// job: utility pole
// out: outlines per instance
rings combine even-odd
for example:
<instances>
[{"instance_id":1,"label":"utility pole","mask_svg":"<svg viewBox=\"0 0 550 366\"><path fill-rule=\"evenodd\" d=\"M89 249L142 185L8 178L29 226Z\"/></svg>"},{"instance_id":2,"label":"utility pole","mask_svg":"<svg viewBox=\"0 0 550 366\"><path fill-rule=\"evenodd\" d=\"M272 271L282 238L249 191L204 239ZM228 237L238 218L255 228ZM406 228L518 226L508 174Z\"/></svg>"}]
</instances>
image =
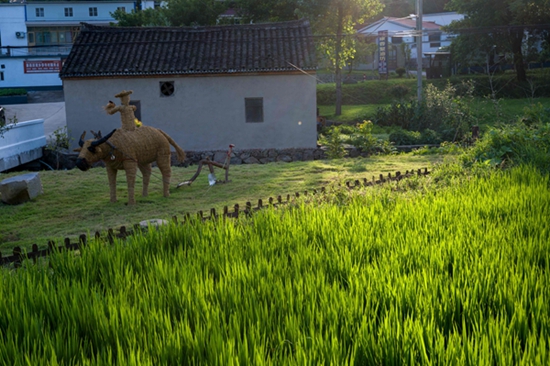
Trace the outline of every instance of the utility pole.
<instances>
[{"instance_id":1,"label":"utility pole","mask_svg":"<svg viewBox=\"0 0 550 366\"><path fill-rule=\"evenodd\" d=\"M422 0L416 0L416 28L417 58L417 95L419 104L422 100L422 48L423 26L422 16L423 10L423 5Z\"/></svg>"}]
</instances>

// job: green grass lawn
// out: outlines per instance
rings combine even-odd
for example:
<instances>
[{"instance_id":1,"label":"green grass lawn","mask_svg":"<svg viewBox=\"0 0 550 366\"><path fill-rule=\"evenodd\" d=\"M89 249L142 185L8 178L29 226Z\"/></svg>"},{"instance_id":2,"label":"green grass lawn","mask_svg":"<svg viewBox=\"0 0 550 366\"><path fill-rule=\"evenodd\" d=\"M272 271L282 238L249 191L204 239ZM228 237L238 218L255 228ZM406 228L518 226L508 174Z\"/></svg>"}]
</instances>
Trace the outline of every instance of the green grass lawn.
<instances>
[{"instance_id":1,"label":"green grass lawn","mask_svg":"<svg viewBox=\"0 0 550 366\"><path fill-rule=\"evenodd\" d=\"M243 207L249 201L255 206L260 198L265 201L272 197L315 189L341 182L363 178L371 178L378 175L428 167L442 159L437 156L417 156L403 154L388 156L375 156L367 158L324 160L304 162L260 164L231 166L229 175L230 183L209 186L205 170L192 185L175 189L177 183L190 179L196 171L196 165L186 168L174 167L172 172L171 197L163 198L159 170L154 168L148 197L141 197L141 178L136 180L136 207L127 206L127 190L124 172L119 172L117 188L118 203L109 203L109 189L105 168L95 168L85 173L77 169L66 171L46 171L40 172L44 193L32 201L21 205L11 206L0 203L0 220L2 227L0 234L0 251L7 255L16 245L28 248L35 243L41 248L46 246L48 240L61 240L65 237L76 238L81 234L92 233L110 228L117 229L122 225L132 226L140 221L159 218L166 219L176 216L183 218L186 213L194 214L201 210L208 214L212 207L220 213L225 205L232 209L236 203ZM1 174L2 179L21 173ZM223 171L217 170L216 174L223 177Z\"/></svg>"}]
</instances>

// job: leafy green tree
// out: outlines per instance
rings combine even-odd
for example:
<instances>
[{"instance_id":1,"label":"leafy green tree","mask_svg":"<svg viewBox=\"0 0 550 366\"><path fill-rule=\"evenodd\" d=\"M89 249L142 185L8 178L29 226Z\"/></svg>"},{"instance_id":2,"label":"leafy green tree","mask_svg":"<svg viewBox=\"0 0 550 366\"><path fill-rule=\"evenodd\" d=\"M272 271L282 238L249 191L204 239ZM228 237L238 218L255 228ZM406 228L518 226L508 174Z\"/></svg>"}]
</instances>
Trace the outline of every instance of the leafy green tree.
<instances>
[{"instance_id":1,"label":"leafy green tree","mask_svg":"<svg viewBox=\"0 0 550 366\"><path fill-rule=\"evenodd\" d=\"M342 95L342 69L350 58L353 58L355 54L355 26L364 23L367 19L371 19L376 15L382 11L383 7L379 0L302 0L299 12L305 15L311 20L314 33L320 36L327 36L320 38L319 47L331 61L334 68L336 87L336 104L335 115L341 115Z\"/></svg>"},{"instance_id":2,"label":"leafy green tree","mask_svg":"<svg viewBox=\"0 0 550 366\"><path fill-rule=\"evenodd\" d=\"M381 1L384 5L384 16L395 17L405 17L416 12L416 0L383 0ZM427 14L434 13L444 12L446 4L450 2L450 0L423 0L423 13Z\"/></svg>"},{"instance_id":3,"label":"leafy green tree","mask_svg":"<svg viewBox=\"0 0 550 366\"><path fill-rule=\"evenodd\" d=\"M236 0L234 6L237 11L237 14L240 18L242 23L276 21L283 21L292 20L297 18L297 10L299 6L299 0L265 0L261 1L255 0Z\"/></svg>"},{"instance_id":4,"label":"leafy green tree","mask_svg":"<svg viewBox=\"0 0 550 366\"><path fill-rule=\"evenodd\" d=\"M503 48L498 51L510 52L513 56L516 75L518 81L526 81L526 72L524 62L523 48L526 38L533 37L538 38L546 33L542 25L550 23L550 0L451 0L447 8L465 15L463 20L451 23L447 30L459 35L453 44L457 41L456 50L463 53L471 53L477 51L489 52L497 45Z\"/></svg>"},{"instance_id":5,"label":"leafy green tree","mask_svg":"<svg viewBox=\"0 0 550 366\"><path fill-rule=\"evenodd\" d=\"M228 8L228 3L216 0L168 0L165 10L165 14L169 22L173 26L207 25L215 25L219 15L223 13Z\"/></svg>"},{"instance_id":6,"label":"leafy green tree","mask_svg":"<svg viewBox=\"0 0 550 366\"><path fill-rule=\"evenodd\" d=\"M118 26L180 26L203 25L215 25L219 15L223 13L227 8L228 4L224 2L216 0L167 0L166 5L158 8L150 8L141 10L139 5L137 10L128 13L118 10L111 14L118 22Z\"/></svg>"},{"instance_id":7,"label":"leafy green tree","mask_svg":"<svg viewBox=\"0 0 550 366\"><path fill-rule=\"evenodd\" d=\"M128 13L121 10L117 10L110 15L119 22L116 24L119 26L131 27L148 26L167 26L171 25L168 20L164 14L163 8L147 8L149 9L139 10L133 11Z\"/></svg>"}]
</instances>

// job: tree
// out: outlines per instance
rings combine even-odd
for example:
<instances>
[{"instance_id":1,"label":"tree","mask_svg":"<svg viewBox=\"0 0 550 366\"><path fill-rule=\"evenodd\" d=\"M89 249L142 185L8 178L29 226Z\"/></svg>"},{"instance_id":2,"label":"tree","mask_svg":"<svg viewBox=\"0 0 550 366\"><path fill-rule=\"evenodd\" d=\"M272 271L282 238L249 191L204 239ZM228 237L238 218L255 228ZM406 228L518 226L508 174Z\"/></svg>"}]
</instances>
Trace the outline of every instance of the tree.
<instances>
[{"instance_id":1,"label":"tree","mask_svg":"<svg viewBox=\"0 0 550 366\"><path fill-rule=\"evenodd\" d=\"M550 17L550 0L451 0L447 8L465 15L463 20L453 22L447 27L447 31L457 34L458 38L453 43L458 42L454 49L461 49L463 53L473 52L477 50L491 50L498 44L502 49L498 51L511 52L518 82L526 81L526 72L524 62L523 48L525 39L529 37L540 38L549 27Z\"/></svg>"},{"instance_id":2,"label":"tree","mask_svg":"<svg viewBox=\"0 0 550 366\"><path fill-rule=\"evenodd\" d=\"M384 16L395 17L405 17L416 12L416 0L382 0L381 2L385 5L384 10ZM450 2L450 0L430 0L428 1L423 1L423 13L427 14L434 13L444 12L446 4Z\"/></svg>"},{"instance_id":3,"label":"tree","mask_svg":"<svg viewBox=\"0 0 550 366\"><path fill-rule=\"evenodd\" d=\"M219 15L223 13L228 8L228 3L216 0L168 0L165 9L165 14L167 18L172 26L210 25L216 24Z\"/></svg>"},{"instance_id":4,"label":"tree","mask_svg":"<svg viewBox=\"0 0 550 366\"><path fill-rule=\"evenodd\" d=\"M276 21L283 21L292 20L297 18L298 0L265 0L261 1L255 0L236 0L234 4L237 11L237 15L241 18L241 23Z\"/></svg>"},{"instance_id":5,"label":"tree","mask_svg":"<svg viewBox=\"0 0 550 366\"><path fill-rule=\"evenodd\" d=\"M117 25L127 27L152 26L169 26L170 24L168 20L164 14L163 8L148 8L148 9L133 11L129 13L121 10L117 10L111 14L112 18L118 21Z\"/></svg>"},{"instance_id":6,"label":"tree","mask_svg":"<svg viewBox=\"0 0 550 366\"><path fill-rule=\"evenodd\" d=\"M227 3L216 0L167 0L166 5L162 7L145 9L141 10L139 5L136 10L129 13L119 10L111 14L113 18L117 20L119 26L180 26L203 25L209 25L216 24L219 15L223 13L227 8Z\"/></svg>"},{"instance_id":7,"label":"tree","mask_svg":"<svg viewBox=\"0 0 550 366\"><path fill-rule=\"evenodd\" d=\"M335 73L336 91L336 98L335 115L341 115L342 95L342 69L348 59L354 56L355 52L355 26L364 22L368 19L373 17L382 11L383 7L379 0L302 0L299 12L309 15L308 17L312 22L313 32L318 35L327 35L320 44L323 51L329 56L332 61Z\"/></svg>"}]
</instances>

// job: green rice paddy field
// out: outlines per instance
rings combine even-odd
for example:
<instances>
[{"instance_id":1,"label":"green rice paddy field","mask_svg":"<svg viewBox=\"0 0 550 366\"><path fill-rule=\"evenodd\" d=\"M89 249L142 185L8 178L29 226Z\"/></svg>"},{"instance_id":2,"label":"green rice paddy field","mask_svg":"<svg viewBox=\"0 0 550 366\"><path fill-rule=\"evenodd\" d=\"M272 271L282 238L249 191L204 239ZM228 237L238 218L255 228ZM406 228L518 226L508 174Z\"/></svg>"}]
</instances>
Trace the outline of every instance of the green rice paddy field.
<instances>
[{"instance_id":1,"label":"green rice paddy field","mask_svg":"<svg viewBox=\"0 0 550 366\"><path fill-rule=\"evenodd\" d=\"M268 209L243 219L169 226L109 246L92 242L78 255L63 253L53 256L46 265L24 264L22 269L0 269L0 364L18 365L352 365L550 365L550 227L550 178L526 167L468 177L444 178L435 187L419 178L381 187L347 191L344 187L327 196L279 209Z\"/></svg>"}]
</instances>

